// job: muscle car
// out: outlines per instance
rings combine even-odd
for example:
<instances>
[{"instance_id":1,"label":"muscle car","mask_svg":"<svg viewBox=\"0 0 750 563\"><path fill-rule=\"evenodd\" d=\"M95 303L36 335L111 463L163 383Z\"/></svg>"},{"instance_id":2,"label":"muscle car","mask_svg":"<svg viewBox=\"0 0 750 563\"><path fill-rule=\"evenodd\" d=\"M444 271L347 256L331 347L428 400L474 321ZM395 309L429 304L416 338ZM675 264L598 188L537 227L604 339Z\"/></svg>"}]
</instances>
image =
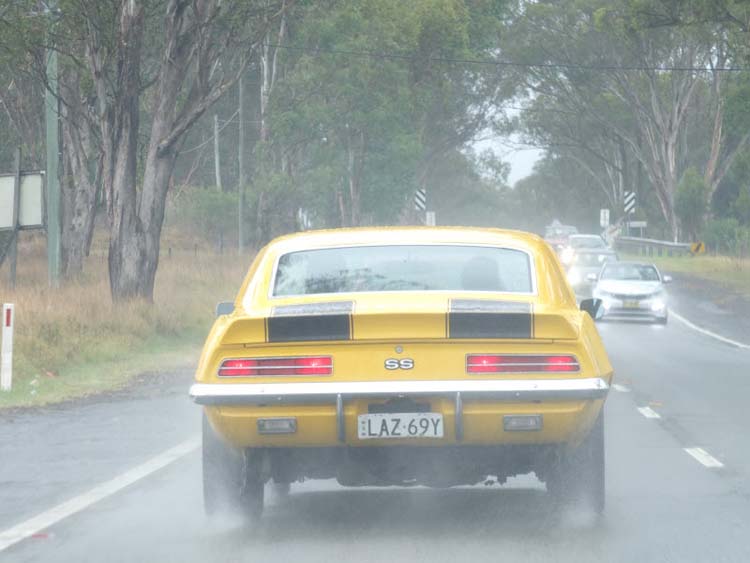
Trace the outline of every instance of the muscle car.
<instances>
[{"instance_id":1,"label":"muscle car","mask_svg":"<svg viewBox=\"0 0 750 563\"><path fill-rule=\"evenodd\" d=\"M502 484L509 476L533 472L545 484L555 502L586 501L599 513L605 507L603 405L614 373L592 317L597 315L599 301L586 299L578 306L556 254L544 240L530 233L492 229L432 227L313 230L278 238L258 252L233 303L221 304L205 344L190 394L203 409L203 490L206 511L233 508L254 519L262 514L266 485L286 494L291 483L305 479L334 478L343 486L449 486L478 484L490 478Z\"/></svg>"}]
</instances>

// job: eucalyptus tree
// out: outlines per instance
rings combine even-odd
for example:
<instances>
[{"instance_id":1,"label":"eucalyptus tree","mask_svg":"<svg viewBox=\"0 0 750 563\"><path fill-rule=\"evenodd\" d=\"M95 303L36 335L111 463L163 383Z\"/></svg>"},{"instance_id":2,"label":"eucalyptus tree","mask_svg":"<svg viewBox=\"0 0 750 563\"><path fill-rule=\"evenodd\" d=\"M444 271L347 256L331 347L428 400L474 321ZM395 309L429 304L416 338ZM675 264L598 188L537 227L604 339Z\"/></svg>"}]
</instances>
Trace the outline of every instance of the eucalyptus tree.
<instances>
[{"instance_id":1,"label":"eucalyptus tree","mask_svg":"<svg viewBox=\"0 0 750 563\"><path fill-rule=\"evenodd\" d=\"M506 54L532 65L519 72L519 78L535 96L549 98L557 105L583 116L625 143L627 150L642 166L673 237L678 237L679 225L674 205L676 189L687 164L686 153L692 140L688 136L691 111L695 111L697 92L711 83L711 70L722 63L719 39L715 34L678 27L655 28L643 25L635 9L644 3L637 0L586 0L575 3L544 2L520 3L514 17L511 35L506 43ZM718 103L709 111L721 125L724 120ZM702 169L720 171L722 166L717 158L715 164L704 163ZM630 118L623 123L621 108L625 108Z\"/></svg>"},{"instance_id":2,"label":"eucalyptus tree","mask_svg":"<svg viewBox=\"0 0 750 563\"><path fill-rule=\"evenodd\" d=\"M60 90L63 120L69 123L90 123L90 132L70 130L66 142L69 165L87 167L92 137L108 213L110 230L109 255L109 277L113 299L153 298L166 198L179 149L186 133L207 110L232 87L258 48L267 27L281 15L287 3L268 0L108 0L60 0L53 12L54 22L28 35L29 49L35 52L43 69L43 47L58 49L64 85ZM27 0L25 9L32 12L39 3ZM47 42L33 44L39 37L48 37Z\"/></svg>"}]
</instances>

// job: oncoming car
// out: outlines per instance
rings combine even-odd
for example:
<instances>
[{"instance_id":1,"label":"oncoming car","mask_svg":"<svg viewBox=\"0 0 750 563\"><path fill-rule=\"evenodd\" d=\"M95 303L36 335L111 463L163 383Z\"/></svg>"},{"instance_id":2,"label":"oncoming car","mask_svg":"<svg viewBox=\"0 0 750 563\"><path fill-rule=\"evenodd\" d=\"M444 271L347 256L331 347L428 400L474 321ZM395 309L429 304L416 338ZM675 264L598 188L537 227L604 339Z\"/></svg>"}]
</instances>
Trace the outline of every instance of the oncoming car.
<instances>
[{"instance_id":1,"label":"oncoming car","mask_svg":"<svg viewBox=\"0 0 750 563\"><path fill-rule=\"evenodd\" d=\"M574 234L569 237L565 246L560 252L560 259L567 267L574 262L577 255L582 252L607 252L611 250L608 244L600 235L584 234Z\"/></svg>"},{"instance_id":2,"label":"oncoming car","mask_svg":"<svg viewBox=\"0 0 750 563\"><path fill-rule=\"evenodd\" d=\"M602 318L612 317L651 320L661 324L668 324L668 305L664 284L671 282L671 276L662 276L656 266L649 263L627 262L606 263L599 275L590 275L589 279L597 282L592 291L593 297L602 301L603 309Z\"/></svg>"},{"instance_id":3,"label":"oncoming car","mask_svg":"<svg viewBox=\"0 0 750 563\"><path fill-rule=\"evenodd\" d=\"M557 501L584 500L598 512L604 508L604 441L602 408L614 373L591 316L596 314L596 301L583 301L580 309L551 248L537 235L502 230L416 227L348 229L301 233L276 239L258 253L233 304L224 305L207 338L190 394L203 408L203 492L207 513L228 507L256 519L263 508L265 483L271 480L279 491L288 492L290 483L309 478L335 478L344 486L423 485L437 487L481 483L490 475L502 482L509 476L535 472Z\"/></svg>"}]
</instances>

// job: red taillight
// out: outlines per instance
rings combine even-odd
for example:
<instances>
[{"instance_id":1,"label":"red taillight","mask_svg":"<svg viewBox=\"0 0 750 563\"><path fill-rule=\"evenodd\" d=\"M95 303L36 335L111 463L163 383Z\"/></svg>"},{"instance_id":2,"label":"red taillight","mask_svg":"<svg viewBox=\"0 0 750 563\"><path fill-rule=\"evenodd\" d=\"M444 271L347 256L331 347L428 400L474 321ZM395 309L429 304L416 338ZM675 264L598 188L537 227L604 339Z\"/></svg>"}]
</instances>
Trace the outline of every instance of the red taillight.
<instances>
[{"instance_id":1,"label":"red taillight","mask_svg":"<svg viewBox=\"0 0 750 563\"><path fill-rule=\"evenodd\" d=\"M228 359L223 361L218 370L218 375L238 377L257 376L331 375L333 367L332 357L328 356L315 356L311 357L292 357Z\"/></svg>"},{"instance_id":2,"label":"red taillight","mask_svg":"<svg viewBox=\"0 0 750 563\"><path fill-rule=\"evenodd\" d=\"M473 354L467 356L466 369L468 373L519 373L542 372L578 372L580 367L576 357L571 355L495 355Z\"/></svg>"}]
</instances>

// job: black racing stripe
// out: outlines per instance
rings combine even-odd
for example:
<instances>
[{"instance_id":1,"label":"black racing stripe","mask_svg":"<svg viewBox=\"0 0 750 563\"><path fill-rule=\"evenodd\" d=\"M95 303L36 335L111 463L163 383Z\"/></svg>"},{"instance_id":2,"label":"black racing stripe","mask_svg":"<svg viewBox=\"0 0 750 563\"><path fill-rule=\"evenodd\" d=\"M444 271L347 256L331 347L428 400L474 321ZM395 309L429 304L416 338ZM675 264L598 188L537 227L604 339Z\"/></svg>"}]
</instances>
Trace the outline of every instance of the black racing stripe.
<instances>
[{"instance_id":1,"label":"black racing stripe","mask_svg":"<svg viewBox=\"0 0 750 563\"><path fill-rule=\"evenodd\" d=\"M449 311L449 338L515 338L524 339L533 337L533 317L531 303L482 300L451 300Z\"/></svg>"},{"instance_id":2,"label":"black racing stripe","mask_svg":"<svg viewBox=\"0 0 750 563\"><path fill-rule=\"evenodd\" d=\"M313 341L346 340L351 339L351 314L318 314L316 315L279 316L267 318L267 342L290 342Z\"/></svg>"}]
</instances>

